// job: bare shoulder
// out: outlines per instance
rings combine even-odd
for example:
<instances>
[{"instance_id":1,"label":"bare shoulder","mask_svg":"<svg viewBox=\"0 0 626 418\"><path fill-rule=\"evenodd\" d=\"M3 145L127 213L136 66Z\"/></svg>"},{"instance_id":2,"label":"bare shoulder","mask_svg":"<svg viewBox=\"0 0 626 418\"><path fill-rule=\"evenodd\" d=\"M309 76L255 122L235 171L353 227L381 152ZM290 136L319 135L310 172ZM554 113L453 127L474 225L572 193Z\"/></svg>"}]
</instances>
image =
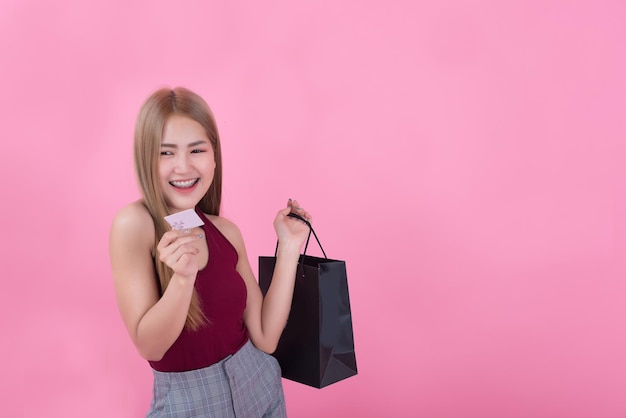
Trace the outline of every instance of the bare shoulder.
<instances>
[{"instance_id":1,"label":"bare shoulder","mask_svg":"<svg viewBox=\"0 0 626 418\"><path fill-rule=\"evenodd\" d=\"M155 229L153 221L147 209L140 200L131 203L118 211L113 220L111 228L111 241L132 242L136 245L140 243L144 245L152 246L155 238Z\"/></svg>"}]
</instances>

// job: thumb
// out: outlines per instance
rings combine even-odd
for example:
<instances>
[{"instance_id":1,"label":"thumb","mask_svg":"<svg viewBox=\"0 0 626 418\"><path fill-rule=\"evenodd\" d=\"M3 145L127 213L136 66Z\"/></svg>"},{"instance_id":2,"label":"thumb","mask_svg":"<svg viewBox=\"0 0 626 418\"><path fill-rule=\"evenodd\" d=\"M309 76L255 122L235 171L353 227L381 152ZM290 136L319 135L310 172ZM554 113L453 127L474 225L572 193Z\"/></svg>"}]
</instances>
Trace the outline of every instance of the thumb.
<instances>
[{"instance_id":1,"label":"thumb","mask_svg":"<svg viewBox=\"0 0 626 418\"><path fill-rule=\"evenodd\" d=\"M284 215L282 216L287 216L291 211L291 206L287 206L286 208L280 210L279 213L280 214Z\"/></svg>"}]
</instances>

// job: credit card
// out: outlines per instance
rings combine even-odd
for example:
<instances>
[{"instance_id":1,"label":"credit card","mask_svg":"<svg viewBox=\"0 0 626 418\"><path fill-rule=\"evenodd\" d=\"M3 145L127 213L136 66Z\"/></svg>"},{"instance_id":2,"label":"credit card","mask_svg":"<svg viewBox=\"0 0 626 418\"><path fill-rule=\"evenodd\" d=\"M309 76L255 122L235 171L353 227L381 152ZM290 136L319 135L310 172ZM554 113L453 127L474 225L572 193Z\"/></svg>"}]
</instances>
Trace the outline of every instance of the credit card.
<instances>
[{"instance_id":1,"label":"credit card","mask_svg":"<svg viewBox=\"0 0 626 418\"><path fill-rule=\"evenodd\" d=\"M195 211L194 209L189 209L170 215L169 215L164 218L172 228L174 230L180 230L189 229L200 226L205 224Z\"/></svg>"}]
</instances>

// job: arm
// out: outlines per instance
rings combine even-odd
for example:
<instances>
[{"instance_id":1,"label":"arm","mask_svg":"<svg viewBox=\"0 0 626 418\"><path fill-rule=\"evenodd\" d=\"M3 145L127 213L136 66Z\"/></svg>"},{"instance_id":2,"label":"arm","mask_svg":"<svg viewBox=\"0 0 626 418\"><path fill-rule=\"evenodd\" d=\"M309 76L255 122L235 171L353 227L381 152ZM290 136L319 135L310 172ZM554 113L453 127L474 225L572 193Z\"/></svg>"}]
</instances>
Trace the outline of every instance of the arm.
<instances>
[{"instance_id":1,"label":"arm","mask_svg":"<svg viewBox=\"0 0 626 418\"><path fill-rule=\"evenodd\" d=\"M295 282L296 269L301 248L308 235L309 228L303 223L287 216L292 210L310 220L309 215L297 206L297 202L292 201L288 207L278 212L274 224L279 240L279 244L276 263L271 285L264 299L250 266L243 239L237 227L232 224L227 228L226 236L233 244L238 251L239 260L236 268L246 283L247 291L247 303L244 315L244 320L252 341L257 348L268 353L274 352L288 319L291 306Z\"/></svg>"},{"instance_id":2,"label":"arm","mask_svg":"<svg viewBox=\"0 0 626 418\"><path fill-rule=\"evenodd\" d=\"M193 290L197 268L194 255L196 250L192 245L198 236L184 236L179 232L170 231L164 235L159 245L159 252L161 256L169 257L177 267L169 285L163 295L159 298L152 248L155 237L155 230L151 217L141 203L136 202L121 210L114 219L110 235L110 255L116 298L123 321L132 340L141 356L147 360L159 361L177 338L184 327Z\"/></svg>"}]
</instances>

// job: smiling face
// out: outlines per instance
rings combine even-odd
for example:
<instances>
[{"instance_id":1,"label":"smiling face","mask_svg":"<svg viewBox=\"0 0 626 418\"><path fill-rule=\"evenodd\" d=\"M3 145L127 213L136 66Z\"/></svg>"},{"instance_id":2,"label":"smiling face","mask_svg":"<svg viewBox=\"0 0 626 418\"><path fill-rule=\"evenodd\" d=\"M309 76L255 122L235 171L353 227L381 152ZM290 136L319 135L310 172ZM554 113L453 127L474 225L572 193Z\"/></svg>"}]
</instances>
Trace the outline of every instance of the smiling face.
<instances>
[{"instance_id":1,"label":"smiling face","mask_svg":"<svg viewBox=\"0 0 626 418\"><path fill-rule=\"evenodd\" d=\"M184 210L194 208L208 191L213 181L216 164L214 156L214 152L206 132L202 125L196 121L186 116L174 114L166 120L160 147L159 168L158 166L160 186L170 213L174 213Z\"/></svg>"}]
</instances>

